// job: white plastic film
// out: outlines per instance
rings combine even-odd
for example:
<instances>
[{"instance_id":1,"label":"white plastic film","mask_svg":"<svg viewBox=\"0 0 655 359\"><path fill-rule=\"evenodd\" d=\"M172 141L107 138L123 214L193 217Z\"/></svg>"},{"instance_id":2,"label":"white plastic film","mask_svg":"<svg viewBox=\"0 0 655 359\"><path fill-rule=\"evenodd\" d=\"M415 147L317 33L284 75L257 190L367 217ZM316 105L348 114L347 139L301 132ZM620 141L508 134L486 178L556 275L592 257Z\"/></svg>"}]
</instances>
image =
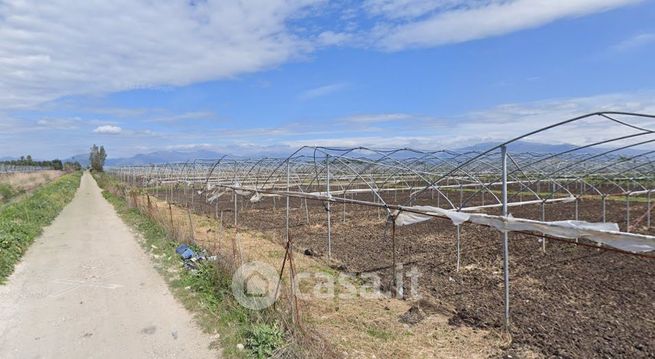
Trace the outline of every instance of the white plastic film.
<instances>
[{"instance_id":1,"label":"white plastic film","mask_svg":"<svg viewBox=\"0 0 655 359\"><path fill-rule=\"evenodd\" d=\"M492 227L502 232L519 231L539 232L554 237L571 239L582 238L629 252L644 252L655 251L655 237L646 235L627 233L621 232L616 223L594 223L582 221L559 221L547 222L518 218L481 214L470 214L428 206L414 206L404 208L413 212L402 211L396 215L396 225L400 226L413 224L425 221L435 216L448 218L456 225L461 224L467 221L476 224Z\"/></svg>"}]
</instances>

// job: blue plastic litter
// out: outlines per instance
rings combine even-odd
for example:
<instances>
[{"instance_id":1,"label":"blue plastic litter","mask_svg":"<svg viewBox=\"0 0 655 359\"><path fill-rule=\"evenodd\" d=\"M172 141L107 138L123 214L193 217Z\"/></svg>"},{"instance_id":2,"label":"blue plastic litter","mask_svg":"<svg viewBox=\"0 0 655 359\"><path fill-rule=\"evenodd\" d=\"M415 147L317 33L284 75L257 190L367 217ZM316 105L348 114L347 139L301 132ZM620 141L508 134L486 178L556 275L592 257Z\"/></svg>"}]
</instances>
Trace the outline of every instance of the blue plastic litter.
<instances>
[{"instance_id":1,"label":"blue plastic litter","mask_svg":"<svg viewBox=\"0 0 655 359\"><path fill-rule=\"evenodd\" d=\"M216 260L215 256L208 257L204 251L199 254L194 251L188 244L181 244L175 249L176 253L180 256L184 263L184 267L189 270L196 270L198 265L197 262L207 260Z\"/></svg>"},{"instance_id":2,"label":"blue plastic litter","mask_svg":"<svg viewBox=\"0 0 655 359\"><path fill-rule=\"evenodd\" d=\"M183 260L187 260L192 258L195 256L195 252L190 248L187 248L184 252L180 254Z\"/></svg>"},{"instance_id":3,"label":"blue plastic litter","mask_svg":"<svg viewBox=\"0 0 655 359\"><path fill-rule=\"evenodd\" d=\"M176 249L176 253L179 255L181 255L190 247L186 244L180 244Z\"/></svg>"}]
</instances>

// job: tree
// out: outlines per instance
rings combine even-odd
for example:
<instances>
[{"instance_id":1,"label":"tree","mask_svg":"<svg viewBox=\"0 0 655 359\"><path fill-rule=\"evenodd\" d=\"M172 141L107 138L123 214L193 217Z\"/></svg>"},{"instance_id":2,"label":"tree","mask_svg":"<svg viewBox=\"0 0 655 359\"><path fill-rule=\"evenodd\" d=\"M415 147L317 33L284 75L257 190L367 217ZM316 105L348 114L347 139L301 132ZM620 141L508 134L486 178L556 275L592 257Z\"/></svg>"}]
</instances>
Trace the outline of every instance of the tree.
<instances>
[{"instance_id":1,"label":"tree","mask_svg":"<svg viewBox=\"0 0 655 359\"><path fill-rule=\"evenodd\" d=\"M103 145L99 147L94 144L91 149L89 160L90 160L90 165L91 169L95 171L102 172L107 155Z\"/></svg>"},{"instance_id":2,"label":"tree","mask_svg":"<svg viewBox=\"0 0 655 359\"><path fill-rule=\"evenodd\" d=\"M54 170L63 170L63 165L62 161L58 159L55 159L51 161L52 166Z\"/></svg>"}]
</instances>

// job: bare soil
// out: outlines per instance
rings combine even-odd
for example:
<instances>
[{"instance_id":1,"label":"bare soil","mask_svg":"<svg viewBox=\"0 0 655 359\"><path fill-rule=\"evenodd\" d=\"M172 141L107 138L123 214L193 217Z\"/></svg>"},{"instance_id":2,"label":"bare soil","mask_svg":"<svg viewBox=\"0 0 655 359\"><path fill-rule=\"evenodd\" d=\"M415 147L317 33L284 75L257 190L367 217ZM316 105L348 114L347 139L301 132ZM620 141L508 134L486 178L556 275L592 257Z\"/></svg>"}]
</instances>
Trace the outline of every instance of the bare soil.
<instances>
[{"instance_id":1,"label":"bare soil","mask_svg":"<svg viewBox=\"0 0 655 359\"><path fill-rule=\"evenodd\" d=\"M512 344L505 353L520 357L527 353L566 358L589 357L621 357L642 358L655 357L655 260L560 241L548 240L545 254L538 237L513 233L510 237L510 261ZM503 321L502 244L498 231L480 226L464 225L461 234L461 270L456 272L456 252L455 227L448 221L437 219L396 229L397 259L407 267L416 266L421 273L420 289L425 299L453 309L450 325L490 329L501 329ZM384 286L389 286L391 278L392 244L383 210L358 206L343 206L339 204L331 206L332 228L331 258L341 263L339 269L352 273L376 272L385 278ZM309 200L307 211L301 200L293 199L291 203L290 230L298 249L325 260L327 256L326 210L323 203ZM253 204L239 196L238 227L274 233L276 238L282 238L285 221L285 211L280 200L273 204L272 198ZM212 206L204 202L204 197L179 188L172 191L172 199L210 217L223 219L225 226L234 224L232 197L227 196ZM596 222L602 221L602 205L598 197L586 196L578 204L577 219ZM546 204L546 220L576 219L576 203ZM619 223L622 230L626 229L626 202L608 200L606 204L606 221ZM541 204L510 208L512 216L537 219L541 218ZM631 223L647 211L644 202L633 202L630 206ZM643 222L631 230L655 235ZM417 204L435 203L433 198L421 198ZM469 205L482 204L482 197L471 201ZM171 192L159 196L171 199ZM498 209L490 209L488 213L498 213Z\"/></svg>"}]
</instances>

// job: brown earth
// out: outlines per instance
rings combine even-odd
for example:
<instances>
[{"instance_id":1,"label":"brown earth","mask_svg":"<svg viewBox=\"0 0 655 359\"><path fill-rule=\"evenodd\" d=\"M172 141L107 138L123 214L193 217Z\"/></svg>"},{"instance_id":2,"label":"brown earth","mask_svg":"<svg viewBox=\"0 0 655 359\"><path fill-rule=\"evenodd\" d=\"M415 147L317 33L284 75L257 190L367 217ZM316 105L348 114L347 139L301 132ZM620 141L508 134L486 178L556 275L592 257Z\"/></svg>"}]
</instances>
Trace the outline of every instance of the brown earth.
<instances>
[{"instance_id":1,"label":"brown earth","mask_svg":"<svg viewBox=\"0 0 655 359\"><path fill-rule=\"evenodd\" d=\"M536 353L550 357L655 357L655 260L578 245L571 242L548 240L546 253L542 252L538 237L515 233L510 235L510 265L512 333L513 343L505 353L520 357ZM455 227L448 221L436 219L425 223L398 228L396 234L399 260L407 267L416 266L422 274L419 284L425 299L453 309L450 325L500 330L503 320L502 245L497 231L479 226L465 224L462 228L461 270L456 272ZM332 258L340 263L339 269L351 273L376 272L385 278L383 285L388 289L391 277L392 247L389 232L385 235L385 216L382 210L352 206L332 205ZM308 201L309 224L300 200L294 198L291 202L291 234L300 250L309 249L309 253L324 260L327 256L326 212L321 202ZM239 197L239 228L273 233L275 238L281 238L284 229L285 215L281 201L276 201L274 210L272 198L253 204ZM233 220L231 196L221 197L217 206L204 203L204 197L178 189L173 191L173 201L193 207L196 212L219 218L222 211L224 224L231 227ZM587 196L578 205L578 219L597 222L602 219L601 204L597 197ZM575 202L546 205L546 220L575 219ZM625 231L626 207L625 201L607 201L606 221L617 222ZM516 217L540 219L541 205L510 208L510 212ZM631 203L631 218L635 219L646 212L645 203ZM635 231L654 235L653 229L644 228L643 223ZM424 198L417 203L429 203L432 199Z\"/></svg>"}]
</instances>

